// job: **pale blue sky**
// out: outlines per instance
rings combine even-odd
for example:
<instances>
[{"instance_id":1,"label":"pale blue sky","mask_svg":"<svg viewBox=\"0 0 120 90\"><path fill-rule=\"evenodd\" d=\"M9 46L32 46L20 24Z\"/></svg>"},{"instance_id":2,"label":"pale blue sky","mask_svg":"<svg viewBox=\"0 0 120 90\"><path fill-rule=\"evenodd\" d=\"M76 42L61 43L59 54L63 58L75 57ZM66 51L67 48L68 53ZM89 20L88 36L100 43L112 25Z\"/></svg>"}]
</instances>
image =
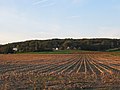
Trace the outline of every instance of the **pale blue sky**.
<instances>
[{"instance_id":1,"label":"pale blue sky","mask_svg":"<svg viewBox=\"0 0 120 90\"><path fill-rule=\"evenodd\" d=\"M14 42L27 40L36 39L66 38L102 38L100 37L107 38L120 38L120 0L0 0L0 42L1 44L10 42Z\"/></svg>"}]
</instances>

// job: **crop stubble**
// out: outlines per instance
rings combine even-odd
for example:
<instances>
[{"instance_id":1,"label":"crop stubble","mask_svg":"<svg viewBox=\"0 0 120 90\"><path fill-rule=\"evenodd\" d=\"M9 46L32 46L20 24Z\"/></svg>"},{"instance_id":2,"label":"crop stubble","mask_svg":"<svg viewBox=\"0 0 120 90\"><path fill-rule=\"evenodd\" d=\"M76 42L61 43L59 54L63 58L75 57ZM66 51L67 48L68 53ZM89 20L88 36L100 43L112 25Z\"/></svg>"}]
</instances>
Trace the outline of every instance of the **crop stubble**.
<instances>
[{"instance_id":1,"label":"crop stubble","mask_svg":"<svg viewBox=\"0 0 120 90\"><path fill-rule=\"evenodd\" d=\"M16 54L0 55L0 84L1 88L0 89L6 89L4 88L10 89L12 90L17 88L24 89L28 89L32 88L36 90L41 88L44 89L61 89L61 85L64 88L90 88L95 87L93 88L101 87L107 87L113 85L113 87L120 87L119 85L120 83L120 56L114 56L109 53L78 53L76 54Z\"/></svg>"}]
</instances>

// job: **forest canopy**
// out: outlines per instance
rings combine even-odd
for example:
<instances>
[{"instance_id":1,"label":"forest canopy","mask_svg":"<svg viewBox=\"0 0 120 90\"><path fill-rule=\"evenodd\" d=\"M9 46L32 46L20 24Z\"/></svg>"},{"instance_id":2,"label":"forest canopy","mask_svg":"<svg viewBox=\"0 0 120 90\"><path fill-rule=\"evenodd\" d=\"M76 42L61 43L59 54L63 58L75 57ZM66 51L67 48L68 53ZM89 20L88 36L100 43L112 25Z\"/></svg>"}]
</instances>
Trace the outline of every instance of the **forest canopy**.
<instances>
[{"instance_id":1,"label":"forest canopy","mask_svg":"<svg viewBox=\"0 0 120 90\"><path fill-rule=\"evenodd\" d=\"M41 40L32 40L21 42L11 43L3 45L0 45L0 53L7 53L22 52L38 52L47 51L62 50L83 50L98 51L105 51L115 49L115 50L119 50L120 48L120 39L103 39L105 38L100 39L96 38L98 39L75 39L70 38L66 39L57 39Z\"/></svg>"}]
</instances>

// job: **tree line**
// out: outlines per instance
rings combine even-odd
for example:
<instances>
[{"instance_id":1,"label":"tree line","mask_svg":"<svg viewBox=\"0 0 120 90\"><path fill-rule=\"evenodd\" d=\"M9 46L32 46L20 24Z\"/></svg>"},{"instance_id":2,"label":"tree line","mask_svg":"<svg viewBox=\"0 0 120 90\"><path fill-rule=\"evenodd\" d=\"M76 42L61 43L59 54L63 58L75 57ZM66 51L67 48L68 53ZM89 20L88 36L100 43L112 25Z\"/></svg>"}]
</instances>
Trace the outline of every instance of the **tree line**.
<instances>
[{"instance_id":1,"label":"tree line","mask_svg":"<svg viewBox=\"0 0 120 90\"><path fill-rule=\"evenodd\" d=\"M62 50L68 50L66 49L73 50L84 50L99 51L105 51L109 49L113 49L116 48L120 49L120 39L106 39L104 38L100 39L102 38L92 39L75 39L69 38L67 39L57 39L41 40L32 40L21 42L11 43L3 45L0 45L0 53L8 53L23 52L38 52L47 51Z\"/></svg>"}]
</instances>

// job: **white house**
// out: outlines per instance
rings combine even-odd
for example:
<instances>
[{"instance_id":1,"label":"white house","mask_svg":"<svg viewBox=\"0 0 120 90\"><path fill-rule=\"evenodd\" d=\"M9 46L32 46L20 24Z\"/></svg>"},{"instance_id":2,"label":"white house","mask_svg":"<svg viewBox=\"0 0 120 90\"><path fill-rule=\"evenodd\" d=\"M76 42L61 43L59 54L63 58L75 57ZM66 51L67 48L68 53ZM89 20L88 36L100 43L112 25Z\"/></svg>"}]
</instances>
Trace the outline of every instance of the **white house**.
<instances>
[{"instance_id":1,"label":"white house","mask_svg":"<svg viewBox=\"0 0 120 90\"><path fill-rule=\"evenodd\" d=\"M17 48L13 48L13 51L18 51L18 49Z\"/></svg>"}]
</instances>

